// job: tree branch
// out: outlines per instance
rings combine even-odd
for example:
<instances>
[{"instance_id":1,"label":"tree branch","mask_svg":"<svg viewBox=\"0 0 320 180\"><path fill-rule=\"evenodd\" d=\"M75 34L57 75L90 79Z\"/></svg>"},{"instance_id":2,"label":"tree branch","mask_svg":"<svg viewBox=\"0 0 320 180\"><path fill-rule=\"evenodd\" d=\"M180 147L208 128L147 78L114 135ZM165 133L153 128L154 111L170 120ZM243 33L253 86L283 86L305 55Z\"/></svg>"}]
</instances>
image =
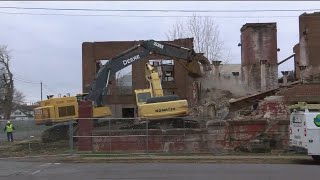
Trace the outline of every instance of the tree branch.
<instances>
[{"instance_id":1,"label":"tree branch","mask_svg":"<svg viewBox=\"0 0 320 180\"><path fill-rule=\"evenodd\" d=\"M7 48L7 46L0 46L0 63L2 74L1 76L0 74L1 80L0 82L4 82L3 83L0 90L5 93L0 98L0 99L4 99L2 104L4 111L4 117L5 119L9 119L10 117L13 104L13 95L14 91L13 76L10 69L10 58L9 52Z\"/></svg>"}]
</instances>

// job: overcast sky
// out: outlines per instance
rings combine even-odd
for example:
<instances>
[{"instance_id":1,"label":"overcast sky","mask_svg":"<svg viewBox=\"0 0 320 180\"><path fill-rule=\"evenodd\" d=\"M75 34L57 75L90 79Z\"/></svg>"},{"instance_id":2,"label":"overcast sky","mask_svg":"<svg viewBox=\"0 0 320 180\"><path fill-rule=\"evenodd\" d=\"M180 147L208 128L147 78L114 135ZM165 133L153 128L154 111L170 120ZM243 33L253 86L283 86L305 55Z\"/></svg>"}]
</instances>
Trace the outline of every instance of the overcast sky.
<instances>
[{"instance_id":1,"label":"overcast sky","mask_svg":"<svg viewBox=\"0 0 320 180\"><path fill-rule=\"evenodd\" d=\"M66 12L58 11L0 9L0 19L1 25L0 44L6 44L11 50L12 59L11 67L16 79L15 86L24 93L28 102L34 102L40 100L40 85L22 82L21 80L36 82L44 81L44 96L48 94L68 93L75 94L82 91L81 46L82 42L89 41L141 40L145 39L166 40L165 34L178 18L174 17L140 17L72 16L19 15L15 14L3 14L3 12L54 13L79 14L106 14L129 15L154 15L158 16L165 15L192 15L192 13L167 12ZM269 22L277 22L278 47L282 50L278 53L278 62L291 55L293 46L299 41L298 28L298 16L304 12L280 12L236 13L228 13L197 13L197 15L205 15L216 16L215 21L219 25L221 37L225 45L225 49L230 51L231 63L240 63L240 49L237 45L240 41L240 28L246 23ZM191 2L187 1L175 2L92 2L0 2L0 6L46 7L59 8L88 8L111 9L166 9L199 10L230 10L263 9L310 9L320 7L320 2L241 2ZM294 65L291 61L280 65L279 70L292 70ZM271 17L265 18L265 16L296 16L294 17Z\"/></svg>"}]
</instances>

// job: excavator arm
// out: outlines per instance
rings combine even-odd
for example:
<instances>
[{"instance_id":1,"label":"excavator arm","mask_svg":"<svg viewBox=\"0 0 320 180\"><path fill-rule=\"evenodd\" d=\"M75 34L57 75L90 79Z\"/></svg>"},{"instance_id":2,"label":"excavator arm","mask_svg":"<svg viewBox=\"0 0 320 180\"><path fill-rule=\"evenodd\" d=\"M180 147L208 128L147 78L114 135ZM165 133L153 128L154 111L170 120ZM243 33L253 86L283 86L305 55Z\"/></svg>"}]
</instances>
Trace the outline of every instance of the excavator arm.
<instances>
[{"instance_id":1,"label":"excavator arm","mask_svg":"<svg viewBox=\"0 0 320 180\"><path fill-rule=\"evenodd\" d=\"M148 63L146 63L146 69L145 67L146 75L146 79L147 79L149 83L150 89L152 89L153 96L156 97L162 96L164 95L161 83L161 81L157 68L152 66Z\"/></svg>"},{"instance_id":2,"label":"excavator arm","mask_svg":"<svg viewBox=\"0 0 320 180\"><path fill-rule=\"evenodd\" d=\"M91 85L91 88L88 94L88 99L93 101L95 105L95 106L99 107L103 106L103 102L102 102L104 94L109 85L109 82L111 75L139 60L144 58L148 56L149 52L144 50L137 52L135 50L139 49L139 45L133 47L117 56L111 59L105 64L100 68L93 81Z\"/></svg>"},{"instance_id":3,"label":"excavator arm","mask_svg":"<svg viewBox=\"0 0 320 180\"><path fill-rule=\"evenodd\" d=\"M209 60L201 53L197 53L192 49L187 48L167 43L162 43L152 40L148 40L146 41L142 41L137 45L123 52L110 60L100 68L93 81L91 87L90 91L87 97L94 102L95 106L99 107L103 106L103 96L107 89L109 84L110 76L115 73L124 68L140 60L144 59L151 54L157 54L166 56L176 60L186 60L188 64L196 63L200 62L203 66L205 71L207 71L211 69Z\"/></svg>"}]
</instances>

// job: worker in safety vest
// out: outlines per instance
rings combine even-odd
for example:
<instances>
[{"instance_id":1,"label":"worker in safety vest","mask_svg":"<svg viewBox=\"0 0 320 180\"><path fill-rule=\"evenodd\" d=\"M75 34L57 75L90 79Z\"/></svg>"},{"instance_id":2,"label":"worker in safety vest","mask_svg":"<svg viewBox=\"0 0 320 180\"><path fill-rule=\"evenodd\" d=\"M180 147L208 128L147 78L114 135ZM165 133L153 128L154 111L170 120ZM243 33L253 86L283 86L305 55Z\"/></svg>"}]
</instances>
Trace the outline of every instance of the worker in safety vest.
<instances>
[{"instance_id":1,"label":"worker in safety vest","mask_svg":"<svg viewBox=\"0 0 320 180\"><path fill-rule=\"evenodd\" d=\"M15 130L14 126L13 125L10 121L7 121L7 123L4 129L4 130L7 134L8 142L13 142L13 130Z\"/></svg>"}]
</instances>

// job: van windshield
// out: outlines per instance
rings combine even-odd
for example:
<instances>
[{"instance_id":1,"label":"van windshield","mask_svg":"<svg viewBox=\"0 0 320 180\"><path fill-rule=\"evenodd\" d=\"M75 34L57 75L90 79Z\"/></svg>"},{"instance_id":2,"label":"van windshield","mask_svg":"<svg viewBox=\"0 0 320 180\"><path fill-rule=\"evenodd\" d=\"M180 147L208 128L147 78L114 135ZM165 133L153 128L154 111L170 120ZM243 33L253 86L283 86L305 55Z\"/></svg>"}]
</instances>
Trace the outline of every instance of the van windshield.
<instances>
[{"instance_id":1,"label":"van windshield","mask_svg":"<svg viewBox=\"0 0 320 180\"><path fill-rule=\"evenodd\" d=\"M302 123L302 118L300 117L294 117L296 116L292 117L292 122L295 123Z\"/></svg>"}]
</instances>

